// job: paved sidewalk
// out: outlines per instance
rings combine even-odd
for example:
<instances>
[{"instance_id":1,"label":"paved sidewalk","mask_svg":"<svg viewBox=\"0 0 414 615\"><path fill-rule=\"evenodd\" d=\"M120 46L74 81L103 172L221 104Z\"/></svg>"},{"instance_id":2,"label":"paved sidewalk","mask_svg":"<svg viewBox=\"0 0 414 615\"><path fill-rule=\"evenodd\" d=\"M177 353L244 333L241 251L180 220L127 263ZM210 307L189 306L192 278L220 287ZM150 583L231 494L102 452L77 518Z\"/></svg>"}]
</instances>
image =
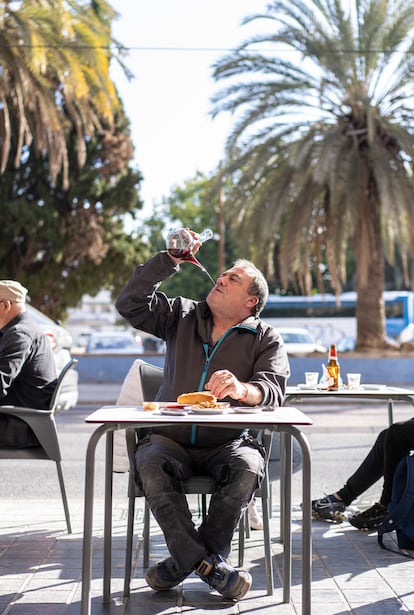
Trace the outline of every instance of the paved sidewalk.
<instances>
[{"instance_id":1,"label":"paved sidewalk","mask_svg":"<svg viewBox=\"0 0 414 615\"><path fill-rule=\"evenodd\" d=\"M73 535L65 534L60 501L32 501L27 509L10 500L2 503L2 521L0 533L0 612L4 615L76 615L80 614L82 534L82 510L81 501L71 506ZM103 551L101 501L96 504L92 592L92 614L97 615L147 615L188 613L211 613L218 610L224 615L234 614L286 615L301 612L300 511L295 511L293 550L292 604L283 604L281 585L282 549L277 540L279 519L277 507L272 522L273 546L275 573L275 595L267 597L266 592L261 531L254 531L246 542L245 566L253 575L253 587L244 600L235 604L224 600L193 574L179 588L163 593L157 593L148 588L143 578L141 542L135 539L135 572L131 585L131 597L125 605L122 600L126 507L126 502L117 500L114 509L114 534L112 588L112 605L102 605L102 561ZM359 615L383 615L414 612L413 561L381 550L377 544L375 536L356 531L347 523L333 526L320 522L313 522L313 553L312 612L319 615L338 615L348 613ZM168 554L158 528L153 523L151 543L151 559L154 563ZM142 507L137 507L137 535L142 526ZM234 554L237 560L237 543Z\"/></svg>"},{"instance_id":2,"label":"paved sidewalk","mask_svg":"<svg viewBox=\"0 0 414 615\"><path fill-rule=\"evenodd\" d=\"M0 614L5 615L80 615L80 606L83 518L83 469L85 446L89 434L83 418L92 408L86 406L57 416L64 457L63 470L69 481L69 497L73 534L66 535L63 511L56 485L56 478L52 462L36 462L36 476L50 476L47 486L40 481L33 493L15 495L3 486L0 522ZM92 615L167 615L212 613L218 611L222 614L286 615L301 613L300 499L301 495L300 472L294 476L292 604L283 604L281 585L282 548L278 540L279 524L278 483L274 483L272 530L275 573L275 595L266 596L263 552L261 531L254 531L246 542L245 566L253 575L253 587L243 601L234 604L224 600L193 574L177 589L162 593L154 592L146 586L143 576L141 545L138 537L142 526L142 504L138 501L136 520L137 531L134 552L135 571L131 586L131 597L125 604L122 599L126 514L126 475L114 475L114 526L112 591L113 603L102 606L102 573L103 523L102 479L103 451L98 451L97 488L95 509L92 602ZM313 557L312 612L316 615L383 615L414 612L414 561L381 550L374 534L358 532L347 523L336 525L313 521ZM320 405L301 408L313 418L315 426L305 429L311 445L313 460L312 495L316 497L337 489L369 448L379 430L386 425L386 409L374 405L361 408L351 406L346 409ZM158 529L153 522L151 556L153 563L166 556L166 547ZM34 470L21 462L13 462L15 481L20 483ZM371 489L356 505L362 509L372 504L378 496L378 486ZM410 410L397 408L397 418L408 418ZM112 403L113 390L100 403ZM194 515L198 507L193 500ZM73 457L79 459L74 467ZM237 543L233 554L237 557Z\"/></svg>"}]
</instances>

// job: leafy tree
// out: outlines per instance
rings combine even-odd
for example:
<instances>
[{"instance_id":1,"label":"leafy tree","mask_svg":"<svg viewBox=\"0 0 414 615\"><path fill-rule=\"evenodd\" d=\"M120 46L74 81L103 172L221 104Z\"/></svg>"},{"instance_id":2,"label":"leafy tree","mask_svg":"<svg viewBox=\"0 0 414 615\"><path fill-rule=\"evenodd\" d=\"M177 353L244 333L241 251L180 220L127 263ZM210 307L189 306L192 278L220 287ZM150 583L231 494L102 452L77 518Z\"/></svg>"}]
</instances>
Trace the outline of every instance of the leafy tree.
<instances>
[{"instance_id":1,"label":"leafy tree","mask_svg":"<svg viewBox=\"0 0 414 615\"><path fill-rule=\"evenodd\" d=\"M236 123L227 143L227 162L225 171L234 181L227 210L242 238L251 246L251 255L271 273L271 258L277 245L279 252L279 269L283 287L293 282L304 294L311 291L310 264L318 276L319 264L327 264L332 288L338 295L346 279L346 256L351 247L355 255L356 271L358 348L378 348L384 345L384 307L382 299L385 257L392 263L398 246L405 268L405 283L408 284L408 262L414 255L414 194L412 176L414 143L413 68L414 4L409 0L370 0L343 2L328 0L281 0L270 2L265 13L246 18L245 23L259 21L267 31L249 39L233 52L218 61L213 72L216 80L225 84L214 98L214 114L226 111L235 113ZM324 284L320 275L317 283Z\"/></svg>"},{"instance_id":2,"label":"leafy tree","mask_svg":"<svg viewBox=\"0 0 414 615\"><path fill-rule=\"evenodd\" d=\"M86 291L93 295L102 288L109 288L116 292L130 274L134 264L148 255L148 247L139 233L130 234L124 231L125 216L133 217L142 204L138 196L140 173L130 167L133 151L128 124L117 92L109 74L109 62L115 58L121 61L112 48L111 23L115 15L107 0L76 1L72 0L23 0L19 2L5 2L0 4L0 31L3 39L0 48L0 194L2 199L0 237L0 276L18 279L28 286L32 302L54 318L64 318L67 307L75 305Z\"/></svg>"},{"instance_id":3,"label":"leafy tree","mask_svg":"<svg viewBox=\"0 0 414 615\"><path fill-rule=\"evenodd\" d=\"M0 278L16 278L28 287L32 303L54 318L64 318L68 307L76 305L84 293L95 294L102 288L112 289L115 295L131 274L135 264L148 256L148 245L138 233L129 234L124 231L124 216L135 217L137 210L143 206L137 192L142 175L128 166L133 153L127 120L119 113L114 129L97 134L86 145L86 161L80 170L76 169L76 136L73 132L68 144L70 167L70 188L65 191L51 183L47 159L37 156L34 146L25 149L20 166L16 171L11 162L0 178Z\"/></svg>"},{"instance_id":4,"label":"leafy tree","mask_svg":"<svg viewBox=\"0 0 414 615\"><path fill-rule=\"evenodd\" d=\"M120 107L118 96L108 71L112 53L109 47L111 42L110 25L115 13L105 0L86 2L67 0L23 0L19 2L1 2L0 7L0 30L2 42L0 48L0 140L1 144L0 173L4 172L11 162L17 168L20 164L24 147L31 146L37 156L47 156L51 182L55 183L59 174L64 190L68 187L69 168L68 135L75 127L76 152L78 165L82 166L86 159L86 149L85 138L92 138L96 130L109 130L113 124L114 114Z\"/></svg>"}]
</instances>

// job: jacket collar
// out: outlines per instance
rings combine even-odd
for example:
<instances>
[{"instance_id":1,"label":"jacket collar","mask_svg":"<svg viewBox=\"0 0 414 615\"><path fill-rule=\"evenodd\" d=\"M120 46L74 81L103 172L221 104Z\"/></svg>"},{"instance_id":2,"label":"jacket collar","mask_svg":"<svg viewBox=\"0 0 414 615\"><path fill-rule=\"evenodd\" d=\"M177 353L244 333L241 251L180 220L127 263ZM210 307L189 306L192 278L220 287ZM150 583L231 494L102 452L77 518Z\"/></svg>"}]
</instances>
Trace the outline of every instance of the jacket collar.
<instances>
[{"instance_id":1,"label":"jacket collar","mask_svg":"<svg viewBox=\"0 0 414 615\"><path fill-rule=\"evenodd\" d=\"M3 327L1 328L1 332L3 333L8 329L12 327L19 322L24 319L28 318L28 317L26 312L20 312L22 313L18 314Z\"/></svg>"},{"instance_id":2,"label":"jacket collar","mask_svg":"<svg viewBox=\"0 0 414 615\"><path fill-rule=\"evenodd\" d=\"M197 329L203 343L208 343L210 339L213 322L212 313L206 301L201 301L196 306ZM239 327L248 328L256 331L260 323L260 319L254 316L250 316L236 326Z\"/></svg>"}]
</instances>

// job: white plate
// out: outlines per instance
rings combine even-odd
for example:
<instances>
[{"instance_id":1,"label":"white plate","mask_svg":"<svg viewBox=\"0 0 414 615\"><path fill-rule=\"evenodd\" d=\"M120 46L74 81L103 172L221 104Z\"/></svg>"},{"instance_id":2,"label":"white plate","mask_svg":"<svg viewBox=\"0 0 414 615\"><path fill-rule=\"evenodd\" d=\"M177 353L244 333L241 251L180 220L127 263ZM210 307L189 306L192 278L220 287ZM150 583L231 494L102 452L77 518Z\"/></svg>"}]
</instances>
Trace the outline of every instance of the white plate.
<instances>
[{"instance_id":1,"label":"white plate","mask_svg":"<svg viewBox=\"0 0 414 615\"><path fill-rule=\"evenodd\" d=\"M378 390L382 390L386 388L386 385L382 384L362 384L361 387L362 389L367 390L374 390L372 391Z\"/></svg>"},{"instance_id":2,"label":"white plate","mask_svg":"<svg viewBox=\"0 0 414 615\"><path fill-rule=\"evenodd\" d=\"M261 406L257 407L247 407L243 406L245 407L232 407L232 410L236 413L249 414L253 414L262 412L262 408Z\"/></svg>"},{"instance_id":3,"label":"white plate","mask_svg":"<svg viewBox=\"0 0 414 615\"><path fill-rule=\"evenodd\" d=\"M193 406L187 406L186 409L196 414L207 415L215 415L224 413L227 411L228 405L226 407L204 408Z\"/></svg>"},{"instance_id":4,"label":"white plate","mask_svg":"<svg viewBox=\"0 0 414 615\"><path fill-rule=\"evenodd\" d=\"M160 408L160 413L164 415L177 416L184 416L188 413L186 408Z\"/></svg>"},{"instance_id":5,"label":"white plate","mask_svg":"<svg viewBox=\"0 0 414 615\"><path fill-rule=\"evenodd\" d=\"M298 383L297 388L304 390L317 390L318 388L318 386L312 386L304 384L299 384Z\"/></svg>"}]
</instances>

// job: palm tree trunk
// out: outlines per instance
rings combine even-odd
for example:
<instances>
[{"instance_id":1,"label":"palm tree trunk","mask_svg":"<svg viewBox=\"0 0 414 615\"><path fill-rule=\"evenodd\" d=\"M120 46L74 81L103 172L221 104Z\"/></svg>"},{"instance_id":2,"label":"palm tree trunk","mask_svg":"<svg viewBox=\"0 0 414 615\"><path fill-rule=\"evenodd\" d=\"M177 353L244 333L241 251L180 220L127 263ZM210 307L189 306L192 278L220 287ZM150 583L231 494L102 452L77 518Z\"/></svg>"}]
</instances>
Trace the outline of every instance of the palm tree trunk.
<instances>
[{"instance_id":1,"label":"palm tree trunk","mask_svg":"<svg viewBox=\"0 0 414 615\"><path fill-rule=\"evenodd\" d=\"M376 183L372 173L368 172L367 190L362 195L358 204L354 243L356 259L356 283L358 296L356 309L357 327L357 340L356 349L372 349L384 347L385 339L385 310L383 298L384 282L384 251L381 230L381 218L380 201Z\"/></svg>"}]
</instances>

